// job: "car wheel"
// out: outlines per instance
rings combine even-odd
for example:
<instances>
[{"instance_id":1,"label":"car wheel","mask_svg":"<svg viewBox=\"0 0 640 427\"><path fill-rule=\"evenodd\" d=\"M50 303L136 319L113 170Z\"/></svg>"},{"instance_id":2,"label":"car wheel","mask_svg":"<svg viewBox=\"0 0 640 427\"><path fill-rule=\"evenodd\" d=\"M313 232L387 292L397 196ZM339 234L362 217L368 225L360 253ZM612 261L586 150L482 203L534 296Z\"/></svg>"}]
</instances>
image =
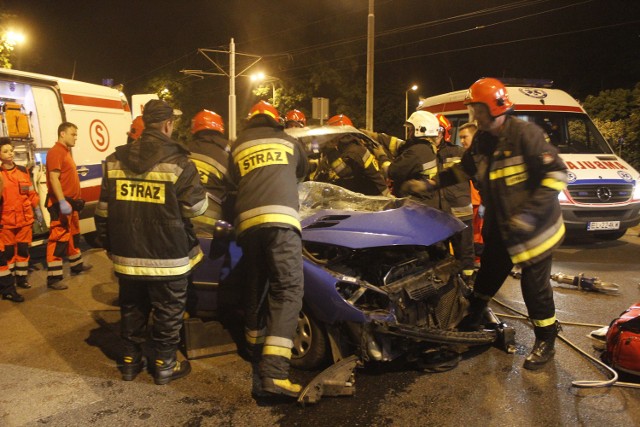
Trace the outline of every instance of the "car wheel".
<instances>
[{"instance_id":1,"label":"car wheel","mask_svg":"<svg viewBox=\"0 0 640 427\"><path fill-rule=\"evenodd\" d=\"M328 352L327 347L327 339L325 331L316 319L314 319L307 308L303 306L299 314L298 323L293 342L291 366L298 369L307 370L313 370L323 365L326 361Z\"/></svg>"}]
</instances>

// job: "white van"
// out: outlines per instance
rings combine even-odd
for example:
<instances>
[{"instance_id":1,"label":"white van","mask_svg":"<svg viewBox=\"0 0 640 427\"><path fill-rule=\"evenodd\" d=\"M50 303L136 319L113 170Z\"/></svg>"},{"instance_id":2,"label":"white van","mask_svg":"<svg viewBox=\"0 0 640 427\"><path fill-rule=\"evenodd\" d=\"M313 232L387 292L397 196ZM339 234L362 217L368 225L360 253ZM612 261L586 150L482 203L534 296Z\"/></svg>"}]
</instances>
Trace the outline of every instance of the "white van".
<instances>
[{"instance_id":1,"label":"white van","mask_svg":"<svg viewBox=\"0 0 640 427\"><path fill-rule=\"evenodd\" d=\"M618 157L596 127L580 104L566 92L551 88L550 84L531 86L523 84L511 86L506 79L502 81L507 87L510 99L514 104L514 115L525 120L535 122L543 128L559 151L568 168L569 185L559 196L566 228L569 233L585 233L612 240L621 237L627 229L640 223L640 175L627 163ZM433 113L443 113L451 122L455 129L468 121L467 109L463 102L468 90L462 90L423 99L420 108ZM456 130L452 138L458 139Z\"/></svg>"},{"instance_id":2,"label":"white van","mask_svg":"<svg viewBox=\"0 0 640 427\"><path fill-rule=\"evenodd\" d=\"M9 136L14 143L17 163L32 169L34 182L39 194L42 210L48 222L48 213L45 207L47 193L46 182L46 153L57 141L57 128L64 120L78 125L78 142L71 151L79 173L83 199L87 202L81 214L81 233L87 233L95 230L93 215L99 196L102 173L101 162L118 146L126 143L127 135L132 119L130 108L124 95L114 88L50 76L0 68L0 105L1 117L0 136ZM34 238L34 246L43 242Z\"/></svg>"}]
</instances>

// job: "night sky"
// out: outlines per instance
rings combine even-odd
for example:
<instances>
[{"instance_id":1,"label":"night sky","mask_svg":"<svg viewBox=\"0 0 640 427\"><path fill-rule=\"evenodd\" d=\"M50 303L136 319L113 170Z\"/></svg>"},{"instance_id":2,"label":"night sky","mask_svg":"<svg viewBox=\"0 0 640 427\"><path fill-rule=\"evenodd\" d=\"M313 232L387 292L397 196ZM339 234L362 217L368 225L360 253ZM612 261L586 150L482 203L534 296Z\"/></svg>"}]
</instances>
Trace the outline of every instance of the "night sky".
<instances>
[{"instance_id":1,"label":"night sky","mask_svg":"<svg viewBox=\"0 0 640 427\"><path fill-rule=\"evenodd\" d=\"M351 73L349 61L365 61L368 0L275 0L181 1L60 0L56 1L0 0L1 11L16 15L16 27L27 33L28 43L14 62L15 68L98 83L104 78L113 78L115 83L124 83L126 93L137 89L151 74L161 71L172 72L176 79L188 78L177 70L210 68L210 64L197 52L197 48L226 49L231 37L235 39L238 51L263 56L261 67L274 76L304 78L308 66L327 61L340 72ZM425 96L465 88L482 76L546 78L579 97L618 87L630 88L640 80L640 0L541 0L515 1L450 0L375 0L376 22L376 91L396 90L404 99L404 92L413 82L419 85L418 95ZM219 94L213 104L226 105L227 80L222 77L208 77L220 80ZM354 76L365 80L365 73Z\"/></svg>"}]
</instances>

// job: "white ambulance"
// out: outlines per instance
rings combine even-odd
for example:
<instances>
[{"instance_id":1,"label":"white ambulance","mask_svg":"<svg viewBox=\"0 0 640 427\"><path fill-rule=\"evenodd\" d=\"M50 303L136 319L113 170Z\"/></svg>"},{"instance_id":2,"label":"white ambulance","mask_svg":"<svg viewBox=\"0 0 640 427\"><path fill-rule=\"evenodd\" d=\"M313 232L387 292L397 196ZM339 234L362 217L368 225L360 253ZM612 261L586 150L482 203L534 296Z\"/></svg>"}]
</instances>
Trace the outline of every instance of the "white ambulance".
<instances>
[{"instance_id":1,"label":"white ambulance","mask_svg":"<svg viewBox=\"0 0 640 427\"><path fill-rule=\"evenodd\" d=\"M566 229L571 234L589 234L605 239L616 239L624 235L627 229L640 223L640 175L633 168L615 153L578 102L564 91L551 88L549 83L528 86L522 81L516 85L505 79L501 79L507 87L510 99L514 104L514 115L522 119L537 123L546 131L552 142L559 150L568 168L569 183L567 189L559 195ZM468 121L467 109L463 102L468 90L462 90L423 99L420 108L433 113L442 113L451 121L454 129ZM451 137L458 141L457 132Z\"/></svg>"},{"instance_id":2,"label":"white ambulance","mask_svg":"<svg viewBox=\"0 0 640 427\"><path fill-rule=\"evenodd\" d=\"M127 135L132 119L130 108L124 95L114 88L50 76L0 68L0 112L1 119L0 136L9 136L15 145L16 163L32 169L34 182L39 194L43 213L48 220L48 213L45 207L47 193L46 182L46 153L57 142L57 128L64 120L78 125L78 139L72 153L80 177L82 197L86 202L85 208L81 213L81 232L87 233L95 230L93 216L99 195L102 175L101 162L118 146L126 143ZM34 237L34 245L43 242Z\"/></svg>"}]
</instances>

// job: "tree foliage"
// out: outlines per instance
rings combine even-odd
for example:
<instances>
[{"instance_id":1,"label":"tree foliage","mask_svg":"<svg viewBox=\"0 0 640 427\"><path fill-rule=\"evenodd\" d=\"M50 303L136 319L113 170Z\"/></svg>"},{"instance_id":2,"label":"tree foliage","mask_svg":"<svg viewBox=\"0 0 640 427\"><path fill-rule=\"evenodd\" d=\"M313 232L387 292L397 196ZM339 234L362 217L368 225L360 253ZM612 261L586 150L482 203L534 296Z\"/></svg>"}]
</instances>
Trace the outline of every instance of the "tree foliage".
<instances>
[{"instance_id":1,"label":"tree foliage","mask_svg":"<svg viewBox=\"0 0 640 427\"><path fill-rule=\"evenodd\" d=\"M618 89L601 91L598 95L589 95L584 102L584 109L590 114L599 130L611 144L617 153L636 169L640 169L640 114L638 110L640 106L640 82L632 89Z\"/></svg>"}]
</instances>

